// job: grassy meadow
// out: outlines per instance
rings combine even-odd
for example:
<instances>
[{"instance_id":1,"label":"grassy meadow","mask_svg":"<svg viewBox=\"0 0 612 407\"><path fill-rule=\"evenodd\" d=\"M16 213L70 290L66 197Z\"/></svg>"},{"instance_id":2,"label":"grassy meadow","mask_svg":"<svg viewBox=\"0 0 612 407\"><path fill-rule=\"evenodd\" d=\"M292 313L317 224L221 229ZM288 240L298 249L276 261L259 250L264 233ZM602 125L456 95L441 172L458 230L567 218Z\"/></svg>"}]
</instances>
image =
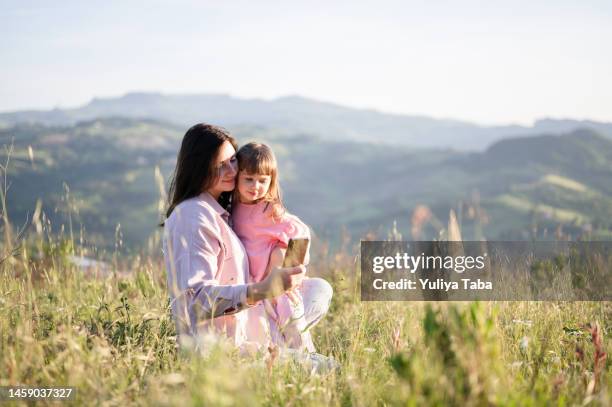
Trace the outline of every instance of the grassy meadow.
<instances>
[{"instance_id":1,"label":"grassy meadow","mask_svg":"<svg viewBox=\"0 0 612 407\"><path fill-rule=\"evenodd\" d=\"M7 178L0 189L2 220L0 231L0 386L75 386L76 398L61 403L69 405L207 405L218 406L245 405L295 406L446 405L462 406L503 405L596 405L611 405L610 340L612 305L608 302L360 302L358 248L347 242L331 249L319 244L308 273L326 278L336 291L328 314L312 331L318 353L332 356L341 364L340 370L318 375L267 350L254 357L241 357L236 350L222 343L208 346L205 353L179 349L169 307L165 272L159 248L159 233L140 251L124 251L122 229L116 227L113 252L93 248L73 215L69 197L63 200L67 222L54 225L39 203L25 230L11 224L6 206ZM108 268L85 270L75 264L72 257L106 255ZM584 190L581 184L548 177L548 184ZM16 185L30 185L17 177ZM156 213L158 204L145 209ZM400 237L394 229L389 238ZM111 205L120 200L107 198Z\"/></svg>"},{"instance_id":2,"label":"grassy meadow","mask_svg":"<svg viewBox=\"0 0 612 407\"><path fill-rule=\"evenodd\" d=\"M327 277L336 291L329 314L314 329L313 335L319 352L334 357L341 365L341 370L318 376L293 363L264 353L256 357L240 357L235 350L218 343L203 354L177 350L174 325L169 312L164 270L161 259L143 255L117 260L109 273L85 273L67 260L74 251L71 241L48 234L44 229L34 237L19 241L5 228L0 278L0 385L76 386L76 398L63 403L78 405L306 405L310 406L431 405L610 405L610 365L606 357L611 351L609 336L612 307L608 302L487 302L473 303L361 302L359 298L359 275L352 248L344 247L339 253L319 253L311 272Z\"/></svg>"}]
</instances>

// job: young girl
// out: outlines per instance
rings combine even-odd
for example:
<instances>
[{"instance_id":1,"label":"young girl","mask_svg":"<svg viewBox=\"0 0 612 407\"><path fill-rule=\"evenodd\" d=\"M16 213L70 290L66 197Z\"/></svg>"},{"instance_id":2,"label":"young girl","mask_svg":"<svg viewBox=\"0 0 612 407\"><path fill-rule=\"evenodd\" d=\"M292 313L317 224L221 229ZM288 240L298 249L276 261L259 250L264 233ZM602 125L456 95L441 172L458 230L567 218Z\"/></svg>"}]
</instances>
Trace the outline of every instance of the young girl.
<instances>
[{"instance_id":1,"label":"young girl","mask_svg":"<svg viewBox=\"0 0 612 407\"><path fill-rule=\"evenodd\" d=\"M237 155L239 172L232 208L232 218L234 230L243 243L248 255L251 282L258 282L265 278L270 269L281 265L284 257L284 252L291 238L310 238L309 228L297 217L288 213L282 204L279 187L276 160L273 153L269 147L260 143L249 143L239 149ZM315 350L304 316L304 304L299 289L271 300L265 300L248 310L247 338L266 346L271 339L274 344L314 352ZM308 264L308 253L304 263Z\"/></svg>"}]
</instances>

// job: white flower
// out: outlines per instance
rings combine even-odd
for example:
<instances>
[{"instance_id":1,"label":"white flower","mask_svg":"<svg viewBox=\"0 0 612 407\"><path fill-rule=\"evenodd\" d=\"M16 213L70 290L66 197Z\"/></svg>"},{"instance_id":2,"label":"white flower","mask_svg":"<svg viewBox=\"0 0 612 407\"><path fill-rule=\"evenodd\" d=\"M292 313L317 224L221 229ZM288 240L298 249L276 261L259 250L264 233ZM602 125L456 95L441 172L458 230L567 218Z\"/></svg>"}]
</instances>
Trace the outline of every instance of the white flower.
<instances>
[{"instance_id":1,"label":"white flower","mask_svg":"<svg viewBox=\"0 0 612 407\"><path fill-rule=\"evenodd\" d=\"M529 342L529 338L526 336L525 336L520 340L519 347L522 352L526 352L528 348Z\"/></svg>"}]
</instances>

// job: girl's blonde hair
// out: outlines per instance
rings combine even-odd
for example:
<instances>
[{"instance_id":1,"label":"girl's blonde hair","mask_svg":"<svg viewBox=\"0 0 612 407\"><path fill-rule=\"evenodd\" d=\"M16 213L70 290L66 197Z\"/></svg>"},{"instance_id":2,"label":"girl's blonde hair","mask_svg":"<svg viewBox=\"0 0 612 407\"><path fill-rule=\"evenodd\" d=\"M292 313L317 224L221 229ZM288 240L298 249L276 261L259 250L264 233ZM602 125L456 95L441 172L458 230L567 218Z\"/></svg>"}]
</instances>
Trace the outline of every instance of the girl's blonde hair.
<instances>
[{"instance_id":1,"label":"girl's blonde hair","mask_svg":"<svg viewBox=\"0 0 612 407\"><path fill-rule=\"evenodd\" d=\"M270 213L275 220L279 220L286 211L282 202L278 176L277 161L270 147L262 143L251 142L243 146L238 150L237 155L239 171L244 171L248 174L257 175L267 175L271 177L269 189L263 199L267 204L264 209L264 211L271 209ZM236 187L236 194L239 193Z\"/></svg>"}]
</instances>

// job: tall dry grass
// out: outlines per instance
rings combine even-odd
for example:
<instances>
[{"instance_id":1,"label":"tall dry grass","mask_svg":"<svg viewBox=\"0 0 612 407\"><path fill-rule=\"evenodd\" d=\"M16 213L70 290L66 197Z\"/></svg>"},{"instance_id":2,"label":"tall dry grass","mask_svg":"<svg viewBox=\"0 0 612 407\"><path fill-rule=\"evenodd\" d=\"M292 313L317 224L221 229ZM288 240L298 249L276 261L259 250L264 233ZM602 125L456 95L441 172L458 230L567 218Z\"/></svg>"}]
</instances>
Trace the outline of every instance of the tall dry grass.
<instances>
[{"instance_id":1,"label":"tall dry grass","mask_svg":"<svg viewBox=\"0 0 612 407\"><path fill-rule=\"evenodd\" d=\"M328 315L314 328L313 337L320 353L332 356L341 363L341 370L321 375L312 374L299 365L263 354L249 358L240 357L236 350L219 343L210 346L204 355L177 350L174 324L170 317L165 273L159 256L142 256L131 259L117 259L107 273L85 273L69 259L80 251L72 238L55 234L42 214L28 234L16 236L3 203L3 260L0 266L0 386L76 386L76 398L65 403L77 405L328 405L336 406L405 405L610 405L609 335L612 307L607 302L521 302L423 303L361 302L359 298L359 273L356 248L346 244L335 254L321 250L314 260L313 271L328 278L336 292ZM118 273L119 264L129 273Z\"/></svg>"}]
</instances>

